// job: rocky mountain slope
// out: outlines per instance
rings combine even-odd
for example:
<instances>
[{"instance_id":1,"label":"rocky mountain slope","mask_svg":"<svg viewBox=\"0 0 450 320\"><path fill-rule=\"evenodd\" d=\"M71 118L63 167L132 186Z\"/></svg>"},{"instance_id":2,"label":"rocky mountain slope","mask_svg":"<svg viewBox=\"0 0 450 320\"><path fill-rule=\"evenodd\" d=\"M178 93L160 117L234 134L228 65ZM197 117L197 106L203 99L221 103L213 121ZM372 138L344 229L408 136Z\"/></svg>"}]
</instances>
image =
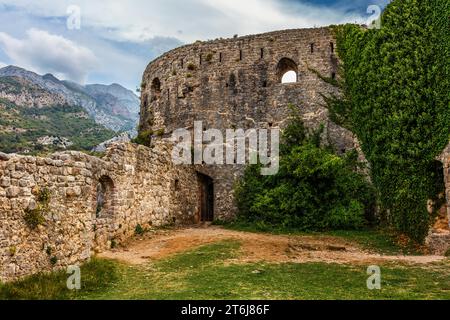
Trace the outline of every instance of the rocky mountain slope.
<instances>
[{"instance_id":1,"label":"rocky mountain slope","mask_svg":"<svg viewBox=\"0 0 450 320\"><path fill-rule=\"evenodd\" d=\"M30 107L18 105L11 101L0 98L0 152L11 153L34 154L38 154L62 150L81 150L90 151L99 144L114 137L116 133L96 123L82 107L63 104L47 106L42 105L49 103L52 97L44 101L42 96L38 107ZM56 97L54 102L58 102Z\"/></svg>"},{"instance_id":2,"label":"rocky mountain slope","mask_svg":"<svg viewBox=\"0 0 450 320\"><path fill-rule=\"evenodd\" d=\"M108 85L88 85L84 86L68 81L62 81L50 74L42 76L30 71L14 66L10 66L0 69L0 98L8 100L20 106L29 107L45 107L66 104L72 106L79 106L83 108L95 122L111 130L118 132L126 131L134 133L139 117L139 99L132 91L128 90L117 84Z\"/></svg>"}]
</instances>

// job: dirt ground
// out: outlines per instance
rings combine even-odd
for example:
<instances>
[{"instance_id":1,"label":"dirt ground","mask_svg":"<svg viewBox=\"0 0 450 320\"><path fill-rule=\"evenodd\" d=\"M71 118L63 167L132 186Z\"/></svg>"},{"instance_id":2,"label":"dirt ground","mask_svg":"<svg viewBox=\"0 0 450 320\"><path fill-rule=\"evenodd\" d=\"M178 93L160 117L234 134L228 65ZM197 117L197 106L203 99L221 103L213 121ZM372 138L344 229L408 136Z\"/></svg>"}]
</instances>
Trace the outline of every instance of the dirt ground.
<instances>
[{"instance_id":1,"label":"dirt ground","mask_svg":"<svg viewBox=\"0 0 450 320\"><path fill-rule=\"evenodd\" d=\"M194 249L204 245L226 240L236 240L242 243L241 254L234 260L241 263L262 261L276 263L293 262L300 263L315 262L360 264L388 262L400 262L416 264L425 264L442 261L446 258L435 256L389 256L372 253L364 250L356 244L337 237L323 236L293 236L261 234L228 230L214 226L206 227L193 227L174 230L161 230L150 233L140 239L134 239L122 248L115 249L101 254L99 257L113 259L135 265L143 264L151 261L155 261Z\"/></svg>"}]
</instances>

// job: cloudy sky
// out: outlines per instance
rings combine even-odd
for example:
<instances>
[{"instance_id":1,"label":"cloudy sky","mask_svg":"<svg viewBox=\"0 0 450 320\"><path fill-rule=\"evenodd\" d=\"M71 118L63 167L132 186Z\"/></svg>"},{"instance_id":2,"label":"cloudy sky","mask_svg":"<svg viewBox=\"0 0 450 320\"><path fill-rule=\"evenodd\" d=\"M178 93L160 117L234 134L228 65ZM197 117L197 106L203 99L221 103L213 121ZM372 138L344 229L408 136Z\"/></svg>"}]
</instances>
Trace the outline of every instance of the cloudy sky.
<instances>
[{"instance_id":1,"label":"cloudy sky","mask_svg":"<svg viewBox=\"0 0 450 320\"><path fill-rule=\"evenodd\" d=\"M52 73L59 78L84 83L119 83L133 90L139 85L142 74L148 62L164 52L185 43L222 37L231 37L235 34L244 35L283 29L322 26L347 22L366 23L372 14L367 12L369 5L377 5L383 8L390 0L126 0L99 0L95 1L81 0L0 0L0 67L11 64L23 67L41 74Z\"/></svg>"}]
</instances>

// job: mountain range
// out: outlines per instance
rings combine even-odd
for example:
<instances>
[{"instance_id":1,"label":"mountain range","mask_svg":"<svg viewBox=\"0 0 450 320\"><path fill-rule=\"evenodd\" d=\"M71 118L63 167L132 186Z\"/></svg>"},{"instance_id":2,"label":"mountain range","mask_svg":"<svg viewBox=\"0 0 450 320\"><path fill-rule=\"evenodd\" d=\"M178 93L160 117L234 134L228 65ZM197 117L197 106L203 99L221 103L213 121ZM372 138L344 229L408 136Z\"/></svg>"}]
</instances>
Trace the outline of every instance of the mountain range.
<instances>
[{"instance_id":1,"label":"mountain range","mask_svg":"<svg viewBox=\"0 0 450 320\"><path fill-rule=\"evenodd\" d=\"M40 75L13 65L0 69L0 151L10 153L38 153L69 149L89 151L106 141L113 141L135 136L139 115L139 98L131 91L118 84L105 85L99 84L82 85L72 82L59 80L51 74Z\"/></svg>"},{"instance_id":2,"label":"mountain range","mask_svg":"<svg viewBox=\"0 0 450 320\"><path fill-rule=\"evenodd\" d=\"M129 90L118 84L104 85L99 84L81 85L73 82L60 80L51 74L47 74L42 76L30 71L14 66L10 66L0 69L0 97L11 101L21 106L30 107L44 107L65 104L72 106L79 106L83 108L96 123L116 132L129 132L133 134L135 131L139 116L139 97Z\"/></svg>"}]
</instances>

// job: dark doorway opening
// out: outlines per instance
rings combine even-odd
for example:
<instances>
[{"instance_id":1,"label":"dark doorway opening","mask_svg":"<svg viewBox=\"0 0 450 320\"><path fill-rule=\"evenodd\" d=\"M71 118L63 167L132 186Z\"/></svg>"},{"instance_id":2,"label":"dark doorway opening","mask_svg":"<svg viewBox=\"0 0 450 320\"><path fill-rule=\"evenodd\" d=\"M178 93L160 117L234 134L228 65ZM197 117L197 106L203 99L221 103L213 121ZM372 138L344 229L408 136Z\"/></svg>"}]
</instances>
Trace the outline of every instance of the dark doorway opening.
<instances>
[{"instance_id":1,"label":"dark doorway opening","mask_svg":"<svg viewBox=\"0 0 450 320\"><path fill-rule=\"evenodd\" d=\"M198 173L198 176L200 188L200 222L212 222L214 219L214 182L212 178L208 176Z\"/></svg>"}]
</instances>

